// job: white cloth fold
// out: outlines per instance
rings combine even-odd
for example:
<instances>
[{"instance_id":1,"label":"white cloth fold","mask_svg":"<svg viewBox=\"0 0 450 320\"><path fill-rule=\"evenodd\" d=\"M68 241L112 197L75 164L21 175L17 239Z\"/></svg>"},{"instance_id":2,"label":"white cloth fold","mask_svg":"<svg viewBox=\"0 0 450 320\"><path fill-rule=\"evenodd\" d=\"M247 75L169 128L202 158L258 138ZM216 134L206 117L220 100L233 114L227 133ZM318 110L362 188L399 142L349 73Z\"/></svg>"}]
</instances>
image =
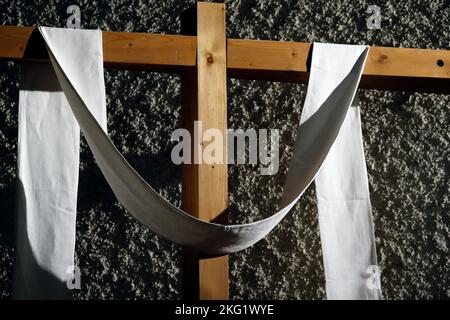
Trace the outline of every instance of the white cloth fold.
<instances>
[{"instance_id":1,"label":"white cloth fold","mask_svg":"<svg viewBox=\"0 0 450 320\"><path fill-rule=\"evenodd\" d=\"M347 113L338 135L327 156L315 178L315 182L319 216L319 224L321 237L326 283L327 299L379 299L381 294L378 275L370 272L377 263L367 173L363 147L359 101L356 96ZM301 123L308 120L309 115L316 113L319 105L315 102L324 101L334 89L346 77L346 70L352 67L353 61L365 50L364 46L352 46L315 43L311 67L307 98L302 115Z\"/></svg>"},{"instance_id":2,"label":"white cloth fold","mask_svg":"<svg viewBox=\"0 0 450 320\"><path fill-rule=\"evenodd\" d=\"M80 129L56 77L53 67L48 64L28 63L22 65L22 80L19 95L18 161L17 198L16 202L17 228L16 260L13 284L13 297L17 299L65 299L71 297L71 292L67 287L66 282L74 263L76 211L78 186ZM64 52L64 62L76 66L71 73L77 81L77 89L88 101L91 113L96 115L101 128L106 131L106 111L101 31L97 30L74 32L70 30L45 28L45 32L53 39Z\"/></svg>"},{"instance_id":3,"label":"white cloth fold","mask_svg":"<svg viewBox=\"0 0 450 320\"><path fill-rule=\"evenodd\" d=\"M214 255L227 254L243 250L260 240L271 231L293 206L314 177L338 133L356 90L367 54L367 47L358 55L354 55L349 68L342 72L347 75L325 101L321 101L320 109L300 126L294 158L296 165L288 175L297 177L294 184L288 184L284 192L288 195L288 203L279 211L268 218L253 223L238 225L223 225L200 220L175 207L163 198L146 182L138 174L124 158L99 126L87 107L85 97L76 91L78 79L72 76L78 65L69 63L65 53L68 47L61 45L47 33L45 28L40 28L49 52L51 62L54 68L60 84L64 91L74 114L101 170L116 196L133 216L156 233L176 243L194 248L203 253Z\"/></svg>"},{"instance_id":4,"label":"white cloth fold","mask_svg":"<svg viewBox=\"0 0 450 320\"><path fill-rule=\"evenodd\" d=\"M253 223L238 225L221 225L200 220L175 207L164 199L146 182L138 174L123 157L107 136L106 131L92 114L103 109L104 100L104 90L90 90L84 86L84 82L91 76L103 84L96 76L79 70L80 66L73 52L83 48L85 40L79 34L87 33L87 30L73 30L39 27L46 44L52 65L72 111L102 172L117 198L134 217L154 232L179 244L192 247L203 253L214 255L228 254L245 249L260 240L272 230L297 202L304 191L314 178L319 170L340 130L356 91L368 52L368 48L361 46L345 46L348 56L340 56L346 63L332 58L335 53L340 51L341 46L329 46L325 56L330 57L330 63L339 68L339 77L327 72L323 74L330 90L325 95L317 95L313 93L321 88L315 87L314 92L309 89L296 140L296 145L288 178L285 187L281 210L267 218ZM97 71L98 60L92 57L86 57ZM315 68L310 77L314 79ZM95 55L102 53L94 50ZM100 111L100 119L104 116ZM313 61L316 53L314 48Z\"/></svg>"}]
</instances>

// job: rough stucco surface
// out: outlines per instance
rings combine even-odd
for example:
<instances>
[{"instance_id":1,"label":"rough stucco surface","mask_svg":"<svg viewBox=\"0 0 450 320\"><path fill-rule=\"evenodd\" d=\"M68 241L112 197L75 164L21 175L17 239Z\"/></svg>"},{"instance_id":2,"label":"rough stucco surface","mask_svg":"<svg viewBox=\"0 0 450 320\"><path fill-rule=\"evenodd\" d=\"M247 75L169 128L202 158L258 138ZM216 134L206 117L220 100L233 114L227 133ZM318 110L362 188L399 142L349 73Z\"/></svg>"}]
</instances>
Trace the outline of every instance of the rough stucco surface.
<instances>
[{"instance_id":1,"label":"rough stucco surface","mask_svg":"<svg viewBox=\"0 0 450 320\"><path fill-rule=\"evenodd\" d=\"M360 90L362 106L363 131L383 288L387 299L450 298L449 227L449 142L450 96L442 95ZM75 299L112 298L178 299L181 295L180 248L147 230L128 215L115 199L83 140L80 173L77 231L76 260L82 271L82 289L75 292ZM425 1L262 1L227 1L227 32L229 37L279 40L310 41L444 49L450 50L450 1ZM180 122L180 82L177 76L143 72L107 70L105 74L109 117L108 122L110 135L119 149L151 184L174 204L179 205L181 169L170 162L170 134ZM278 299L323 299L325 294L323 270L314 189L310 188L295 209L268 237L251 248L230 257L231 299L273 298ZM229 166L231 222L248 222L266 216L277 206L292 148L298 120L305 94L305 85L229 80L229 128L279 128L281 136L281 170L275 176L260 176L256 166ZM0 23L10 25L36 25L65 26L67 5L78 4L82 12L82 27L106 30L178 34L180 30L179 16L193 1L73 1L0 1ZM12 267L14 263L14 188L16 169L19 66L11 62L0 61L0 297L7 298L11 295ZM380 5L383 17L381 30L368 30L366 26L367 7L372 4Z\"/></svg>"}]
</instances>

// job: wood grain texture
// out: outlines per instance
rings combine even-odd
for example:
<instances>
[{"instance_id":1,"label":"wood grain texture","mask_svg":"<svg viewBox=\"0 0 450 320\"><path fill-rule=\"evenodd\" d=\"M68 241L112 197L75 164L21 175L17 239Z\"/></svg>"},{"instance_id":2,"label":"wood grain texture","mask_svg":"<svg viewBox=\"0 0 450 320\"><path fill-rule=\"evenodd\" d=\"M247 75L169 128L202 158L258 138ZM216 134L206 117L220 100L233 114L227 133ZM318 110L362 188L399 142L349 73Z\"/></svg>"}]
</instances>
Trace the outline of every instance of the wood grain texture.
<instances>
[{"instance_id":1,"label":"wood grain texture","mask_svg":"<svg viewBox=\"0 0 450 320\"><path fill-rule=\"evenodd\" d=\"M399 90L423 92L450 93L450 50L442 50L379 47L373 46L369 49L369 54L360 84L361 89ZM227 49L228 53L228 76L237 78L300 83L308 83L309 69L312 45L308 43L294 42L284 42L228 39Z\"/></svg>"},{"instance_id":2,"label":"wood grain texture","mask_svg":"<svg viewBox=\"0 0 450 320\"><path fill-rule=\"evenodd\" d=\"M194 67L196 62L196 38L191 36L165 35L159 35L140 33L112 32L103 32L103 39L104 59L107 66L121 68L124 64L127 68L140 69L147 69L155 71L159 70L164 71L178 72L183 67Z\"/></svg>"},{"instance_id":3,"label":"wood grain texture","mask_svg":"<svg viewBox=\"0 0 450 320\"><path fill-rule=\"evenodd\" d=\"M104 60L105 66L111 68L141 69L153 71L170 72L180 72L186 68L193 68L196 64L196 37L191 36L173 35L164 35L140 33L114 32L102 32ZM42 59L41 52L34 56L32 52L25 53L27 46L34 35L37 31L35 27L0 26L0 58L10 60L21 61L25 59L38 60Z\"/></svg>"},{"instance_id":4,"label":"wood grain texture","mask_svg":"<svg viewBox=\"0 0 450 320\"><path fill-rule=\"evenodd\" d=\"M0 58L5 59L18 60L22 60L24 56L25 50L29 39L35 27L26 27L4 26L0 26Z\"/></svg>"},{"instance_id":5,"label":"wood grain texture","mask_svg":"<svg viewBox=\"0 0 450 320\"><path fill-rule=\"evenodd\" d=\"M450 93L450 50L441 50L402 48L378 47L374 46L370 48L368 60L361 81L360 87L370 89L415 91L424 92ZM106 67L116 68L139 69L162 72L175 72L179 73L186 69L194 68L196 63L196 36L146 34L142 33L103 32L104 58ZM311 43L256 40L238 39L227 39L227 59L228 77L247 79L301 83L308 83L308 59L311 53ZM0 58L21 61L24 57L24 52L34 27L0 26Z\"/></svg>"},{"instance_id":6,"label":"wood grain texture","mask_svg":"<svg viewBox=\"0 0 450 320\"><path fill-rule=\"evenodd\" d=\"M227 113L226 90L227 81L226 70L226 51L225 8L224 4L198 2L196 6L197 42L197 69L186 71L182 74L182 102L184 126L191 132L191 137L194 137L194 121L201 121L202 133L211 128L219 130L224 138L221 143L222 153L222 158L219 163L209 164L205 163L184 165L182 179L182 208L187 212L203 220L227 223L228 193L226 151ZM228 256L193 258L194 252L184 249L184 282L183 289L185 298L189 299L214 300L223 300L229 298ZM200 151L199 160L202 156L201 151L209 142L201 142L196 148Z\"/></svg>"},{"instance_id":7,"label":"wood grain texture","mask_svg":"<svg viewBox=\"0 0 450 320\"><path fill-rule=\"evenodd\" d=\"M225 14L225 4L197 2L197 57L198 79L198 114L203 126L203 130L217 129L221 132L223 137L221 145L222 149L222 158L219 164L200 164L199 169L199 218L210 221L220 219L223 223L228 207L228 183L226 151L227 123L227 103L226 99L227 89L227 78L226 74L227 66ZM229 299L229 293L228 256L206 259L201 259L199 267L200 279L200 299Z\"/></svg>"}]
</instances>

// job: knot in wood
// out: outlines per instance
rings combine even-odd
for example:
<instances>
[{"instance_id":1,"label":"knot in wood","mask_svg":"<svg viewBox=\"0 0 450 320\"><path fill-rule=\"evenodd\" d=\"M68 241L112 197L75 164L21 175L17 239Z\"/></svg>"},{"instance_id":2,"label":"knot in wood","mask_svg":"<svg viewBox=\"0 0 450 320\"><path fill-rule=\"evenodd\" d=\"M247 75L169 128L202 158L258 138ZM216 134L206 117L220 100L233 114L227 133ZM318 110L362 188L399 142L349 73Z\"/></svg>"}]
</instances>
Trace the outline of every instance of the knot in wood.
<instances>
[{"instance_id":1,"label":"knot in wood","mask_svg":"<svg viewBox=\"0 0 450 320\"><path fill-rule=\"evenodd\" d=\"M388 60L388 56L384 54L381 54L378 61L380 63L384 63Z\"/></svg>"},{"instance_id":2,"label":"knot in wood","mask_svg":"<svg viewBox=\"0 0 450 320\"><path fill-rule=\"evenodd\" d=\"M210 53L207 55L207 62L208 64L212 64L214 61L213 55Z\"/></svg>"}]
</instances>

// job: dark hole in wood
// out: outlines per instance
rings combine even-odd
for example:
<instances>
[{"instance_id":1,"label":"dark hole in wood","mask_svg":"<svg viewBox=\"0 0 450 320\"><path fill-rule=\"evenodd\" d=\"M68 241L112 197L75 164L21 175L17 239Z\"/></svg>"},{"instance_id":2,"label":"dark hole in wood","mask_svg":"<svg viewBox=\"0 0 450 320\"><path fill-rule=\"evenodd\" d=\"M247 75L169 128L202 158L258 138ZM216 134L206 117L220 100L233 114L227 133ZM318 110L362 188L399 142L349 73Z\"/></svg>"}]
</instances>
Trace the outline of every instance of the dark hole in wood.
<instances>
[{"instance_id":1,"label":"dark hole in wood","mask_svg":"<svg viewBox=\"0 0 450 320\"><path fill-rule=\"evenodd\" d=\"M444 65L444 61L440 59L438 61L437 59L437 64L439 67L443 67Z\"/></svg>"}]
</instances>

